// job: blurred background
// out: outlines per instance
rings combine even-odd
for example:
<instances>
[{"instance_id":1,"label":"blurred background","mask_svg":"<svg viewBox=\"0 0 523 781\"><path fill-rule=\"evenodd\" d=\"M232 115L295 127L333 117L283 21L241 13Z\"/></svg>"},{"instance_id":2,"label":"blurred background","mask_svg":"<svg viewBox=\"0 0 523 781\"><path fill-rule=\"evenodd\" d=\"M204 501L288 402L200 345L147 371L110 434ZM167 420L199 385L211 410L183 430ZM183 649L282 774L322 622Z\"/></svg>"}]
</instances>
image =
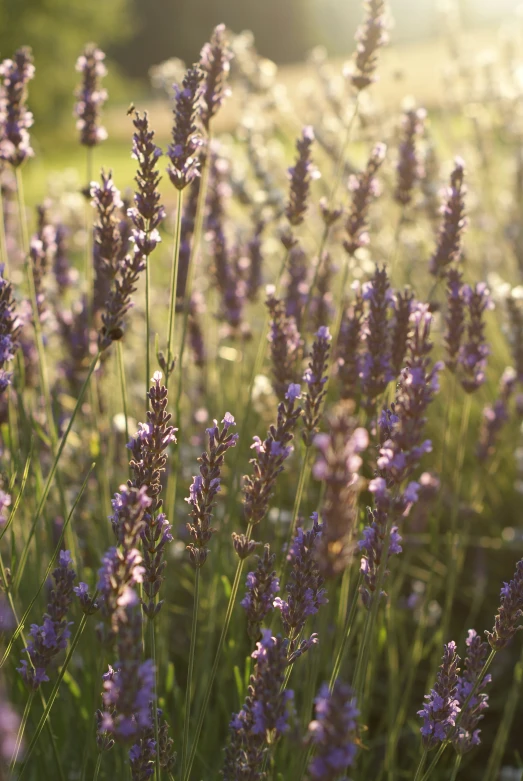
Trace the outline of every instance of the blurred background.
<instances>
[{"instance_id":1,"label":"blurred background","mask_svg":"<svg viewBox=\"0 0 523 781\"><path fill-rule=\"evenodd\" d=\"M33 48L37 69L36 78L31 89L31 104L36 121L35 133L45 142L45 128L52 127L55 134L58 123L71 116L71 95L75 82L74 63L85 42L93 40L107 52L110 69L109 87L111 103L128 100L130 92L137 99L145 99L150 93L149 73L152 66L173 57L189 62L196 59L200 49L217 23L223 22L235 33L248 29L254 33L258 52L280 66L303 61L314 46L323 45L331 57L347 56L353 50L353 36L362 14L361 3L354 0L265 0L261 4L250 0L86 0L0 0L0 58L9 57L16 47L25 44ZM391 0L390 5L394 26L391 32L392 42L403 47L441 37L447 10L445 0ZM457 5L463 26L468 32L477 31L480 36L496 35L501 18L518 7L518 0L458 0ZM433 79L436 54L425 45L422 67L425 78Z\"/></svg>"}]
</instances>

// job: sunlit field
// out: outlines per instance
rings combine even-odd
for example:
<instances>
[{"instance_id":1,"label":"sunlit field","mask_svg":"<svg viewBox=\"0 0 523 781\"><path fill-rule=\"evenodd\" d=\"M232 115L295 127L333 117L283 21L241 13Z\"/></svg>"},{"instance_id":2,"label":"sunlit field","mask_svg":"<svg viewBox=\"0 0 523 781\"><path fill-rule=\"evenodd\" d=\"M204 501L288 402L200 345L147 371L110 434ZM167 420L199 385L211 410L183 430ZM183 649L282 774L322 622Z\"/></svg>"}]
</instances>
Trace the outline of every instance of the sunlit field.
<instances>
[{"instance_id":1,"label":"sunlit field","mask_svg":"<svg viewBox=\"0 0 523 781\"><path fill-rule=\"evenodd\" d=\"M69 123L39 127L30 114L34 76L40 66L28 47L13 51L0 67L0 781L144 779L187 781L444 781L518 781L522 780L523 576L523 19L515 13L498 29L463 30L451 7L441 14L441 36L430 42L398 45L384 0L366 0L351 57L341 62L316 47L305 63L278 68L258 51L253 36L217 26L193 65L173 59L154 69L150 91L123 80L112 99L108 59L94 43L60 66L77 72Z\"/></svg>"}]
</instances>

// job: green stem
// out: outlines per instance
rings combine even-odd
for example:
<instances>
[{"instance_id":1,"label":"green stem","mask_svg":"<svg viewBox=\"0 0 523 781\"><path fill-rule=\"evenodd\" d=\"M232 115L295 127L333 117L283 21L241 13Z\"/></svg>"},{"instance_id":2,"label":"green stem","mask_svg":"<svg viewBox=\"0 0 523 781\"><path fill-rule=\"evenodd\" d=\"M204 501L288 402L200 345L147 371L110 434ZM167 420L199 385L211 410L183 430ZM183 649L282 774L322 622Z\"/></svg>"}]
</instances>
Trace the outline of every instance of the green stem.
<instances>
[{"instance_id":1,"label":"green stem","mask_svg":"<svg viewBox=\"0 0 523 781\"><path fill-rule=\"evenodd\" d=\"M452 775L450 781L456 781L457 776L459 771L462 759L462 755L461 754L457 754L455 760L453 771L452 770Z\"/></svg>"},{"instance_id":2,"label":"green stem","mask_svg":"<svg viewBox=\"0 0 523 781\"><path fill-rule=\"evenodd\" d=\"M168 387L170 372L170 365L173 357L172 352L172 346L174 334L174 327L176 303L176 294L179 260L179 254L181 231L182 210L183 204L183 190L177 190L177 213L173 249L171 272L170 302L168 320L167 351L167 365L165 381L166 388Z\"/></svg>"},{"instance_id":3,"label":"green stem","mask_svg":"<svg viewBox=\"0 0 523 781\"><path fill-rule=\"evenodd\" d=\"M239 586L243 568L244 560L240 559L238 563L221 632L203 703L200 711L188 760L185 774L181 776L181 781L189 781L190 776L196 753L199 739L206 713L210 700L213 685L219 666L226 636L228 631ZM248 541L251 537L253 529L253 525L249 524L246 531L246 537Z\"/></svg>"},{"instance_id":4,"label":"green stem","mask_svg":"<svg viewBox=\"0 0 523 781\"><path fill-rule=\"evenodd\" d=\"M330 680L329 687L330 691L333 691L334 684L339 675L345 654L348 649L347 645L350 639L357 608L359 594L359 590L362 580L362 575L360 573L350 609L347 614L343 630L343 634L341 644L336 657Z\"/></svg>"},{"instance_id":5,"label":"green stem","mask_svg":"<svg viewBox=\"0 0 523 781\"><path fill-rule=\"evenodd\" d=\"M151 649L151 655L154 667L154 690L153 695L154 709L154 724L155 744L156 748L155 755L155 775L156 781L161 781L160 749L159 740L158 709L158 693L157 686L158 680L157 661L156 640L155 619L149 618L150 641Z\"/></svg>"},{"instance_id":6,"label":"green stem","mask_svg":"<svg viewBox=\"0 0 523 781\"><path fill-rule=\"evenodd\" d=\"M185 698L184 728L183 733L182 753L181 774L183 779L185 773L187 756L189 744L189 735L191 703L191 694L195 655L197 630L199 602L200 567L197 567L195 572L194 595L193 611L191 633L189 658Z\"/></svg>"},{"instance_id":7,"label":"green stem","mask_svg":"<svg viewBox=\"0 0 523 781\"><path fill-rule=\"evenodd\" d=\"M90 198L86 196L85 203L85 217L86 245L84 273L85 278L87 305L87 310L88 328L90 328L92 316L94 288L93 277L93 241L92 212ZM86 188L90 188L93 176L92 172L93 168L93 147L87 147L86 152L86 167L87 181Z\"/></svg>"},{"instance_id":8,"label":"green stem","mask_svg":"<svg viewBox=\"0 0 523 781\"><path fill-rule=\"evenodd\" d=\"M127 390L126 386L125 369L123 355L123 345L121 341L117 341L117 351L119 371L124 419L126 443L130 442L129 441L128 412Z\"/></svg>"},{"instance_id":9,"label":"green stem","mask_svg":"<svg viewBox=\"0 0 523 781\"><path fill-rule=\"evenodd\" d=\"M520 701L521 689L523 677L523 649L519 660L514 669L513 684L508 695L505 705L501 722L500 722L489 757L483 781L493 781L498 778L499 769L505 750L516 711L516 709Z\"/></svg>"},{"instance_id":10,"label":"green stem","mask_svg":"<svg viewBox=\"0 0 523 781\"><path fill-rule=\"evenodd\" d=\"M9 769L9 774L8 778L11 779L13 775L14 768L17 761L19 752L22 744L23 738L35 692L32 689L29 694L20 724L12 757L11 758Z\"/></svg>"},{"instance_id":11,"label":"green stem","mask_svg":"<svg viewBox=\"0 0 523 781\"><path fill-rule=\"evenodd\" d=\"M93 781L98 781L99 774L101 766L102 756L102 752L99 752L97 759L95 768L93 776Z\"/></svg>"},{"instance_id":12,"label":"green stem","mask_svg":"<svg viewBox=\"0 0 523 781\"><path fill-rule=\"evenodd\" d=\"M421 756L414 780L415 781L419 781L420 777L421 778L428 753L428 749L424 749L422 756Z\"/></svg>"},{"instance_id":13,"label":"green stem","mask_svg":"<svg viewBox=\"0 0 523 781\"><path fill-rule=\"evenodd\" d=\"M148 395L151 377L150 368L150 266L149 264L150 256L146 256L145 283L145 306L146 328L146 381L145 396L146 412L148 408Z\"/></svg>"},{"instance_id":14,"label":"green stem","mask_svg":"<svg viewBox=\"0 0 523 781\"><path fill-rule=\"evenodd\" d=\"M28 477L30 465L33 453L34 445L34 435L32 435L30 445L29 454L26 461L22 477L20 488L11 511L7 522L0 531L0 542L14 520L17 511L24 492Z\"/></svg>"},{"instance_id":15,"label":"green stem","mask_svg":"<svg viewBox=\"0 0 523 781\"><path fill-rule=\"evenodd\" d=\"M289 543L293 539L299 514L304 487L306 483L310 471L309 466L310 446L305 446L305 451L302 462L297 490L293 510L289 538Z\"/></svg>"},{"instance_id":16,"label":"green stem","mask_svg":"<svg viewBox=\"0 0 523 781\"><path fill-rule=\"evenodd\" d=\"M4 264L5 268L6 275L9 276L9 265L6 239L4 215L3 197L1 188L0 184L0 263Z\"/></svg>"},{"instance_id":17,"label":"green stem","mask_svg":"<svg viewBox=\"0 0 523 781\"><path fill-rule=\"evenodd\" d=\"M29 544L35 532L36 526L45 505L54 476L56 472L59 461L66 444L76 416L81 404L90 379L98 361L100 354L99 350L92 361L81 389L74 409L62 438L49 473L47 477L39 504L32 525L27 543L21 558L14 582L14 588L17 592L21 580L27 559Z\"/></svg>"}]
</instances>

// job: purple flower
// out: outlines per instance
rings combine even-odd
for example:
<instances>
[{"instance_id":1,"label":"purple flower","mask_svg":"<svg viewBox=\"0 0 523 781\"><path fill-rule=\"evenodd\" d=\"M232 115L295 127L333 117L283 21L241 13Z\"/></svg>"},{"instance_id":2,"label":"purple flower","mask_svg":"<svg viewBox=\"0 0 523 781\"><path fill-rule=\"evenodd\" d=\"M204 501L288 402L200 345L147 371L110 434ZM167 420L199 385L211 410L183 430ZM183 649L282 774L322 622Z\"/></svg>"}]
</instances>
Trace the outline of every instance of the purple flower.
<instances>
[{"instance_id":1,"label":"purple flower","mask_svg":"<svg viewBox=\"0 0 523 781\"><path fill-rule=\"evenodd\" d=\"M456 644L452 641L445 645L441 664L434 687L429 694L425 696L426 702L422 710L418 711L418 715L423 718L423 724L421 730L423 746L427 749L433 749L437 744L454 736L456 718L461 709L457 697L459 679L458 675L460 658L456 651Z\"/></svg>"},{"instance_id":2,"label":"purple flower","mask_svg":"<svg viewBox=\"0 0 523 781\"><path fill-rule=\"evenodd\" d=\"M319 452L318 458L313 468L314 477L325 482L324 498L321 512L323 524L322 533L316 544L316 553L318 565L322 576L333 577L344 570L351 560L353 549L352 539L357 518L357 503L360 487L358 471L362 463L359 453L366 449L368 442L368 435L366 429L356 428L354 422L342 408L337 413L330 416L328 420L329 434L317 434L313 442Z\"/></svg>"},{"instance_id":3,"label":"purple flower","mask_svg":"<svg viewBox=\"0 0 523 781\"><path fill-rule=\"evenodd\" d=\"M450 371L454 372L456 368L463 336L465 329L465 288L461 272L455 268L450 268L447 272L447 314L445 319L446 323L445 342L447 353L445 364Z\"/></svg>"},{"instance_id":4,"label":"purple flower","mask_svg":"<svg viewBox=\"0 0 523 781\"><path fill-rule=\"evenodd\" d=\"M136 735L140 730L152 727L150 702L153 701L155 670L152 660L143 661L142 642L142 620L138 606L130 604L124 608L125 619L121 621L116 637L119 659L103 677L104 683L103 703L104 707L100 731L107 732L124 741Z\"/></svg>"},{"instance_id":5,"label":"purple flower","mask_svg":"<svg viewBox=\"0 0 523 781\"><path fill-rule=\"evenodd\" d=\"M129 756L132 781L145 781L154 775L156 755L156 746L154 722L154 710L151 702L151 726L141 730L138 734L138 738L129 751ZM175 764L176 755L173 751L173 740L169 736L169 725L163 717L163 712L158 707L157 712L158 733L160 768L167 773L171 773Z\"/></svg>"},{"instance_id":6,"label":"purple flower","mask_svg":"<svg viewBox=\"0 0 523 781\"><path fill-rule=\"evenodd\" d=\"M442 223L440 227L437 246L429 264L430 273L436 276L442 276L446 268L450 263L459 262L461 257L463 233L467 224L465 213L465 204L464 197L466 193L466 187L464 183L464 161L459 157L455 159L454 166L450 179L450 186L444 193L444 200L441 210L443 217Z\"/></svg>"},{"instance_id":7,"label":"purple flower","mask_svg":"<svg viewBox=\"0 0 523 781\"><path fill-rule=\"evenodd\" d=\"M199 459L200 465L200 474L194 477L189 496L186 500L191 506L190 514L194 521L186 525L193 541L186 547L190 554L191 564L196 568L200 568L205 563L208 553L207 546L215 530L210 525L217 495L221 487L221 472L225 459L226 452L238 442L239 434L229 433L230 428L235 425L234 417L226 411L223 421L223 426L220 432L217 420L214 420L214 425L206 430L209 441L208 450L203 453Z\"/></svg>"},{"instance_id":8,"label":"purple flower","mask_svg":"<svg viewBox=\"0 0 523 781\"><path fill-rule=\"evenodd\" d=\"M80 143L89 147L95 146L107 138L107 132L104 127L99 125L100 110L107 99L107 91L101 87L101 79L107 75L107 70L104 64L105 54L94 44L88 44L85 48L83 54L77 59L76 70L82 74L82 84L76 91L77 101L74 112L77 117L76 127L80 132Z\"/></svg>"},{"instance_id":9,"label":"purple flower","mask_svg":"<svg viewBox=\"0 0 523 781\"><path fill-rule=\"evenodd\" d=\"M357 750L358 725L357 720L359 713L353 691L349 686L336 679L332 692L327 684L322 685L315 700L315 719L308 726L309 738L315 749L315 756L309 764L308 771L311 778L320 781L336 781L347 768L353 764Z\"/></svg>"},{"instance_id":10,"label":"purple flower","mask_svg":"<svg viewBox=\"0 0 523 781\"><path fill-rule=\"evenodd\" d=\"M55 585L51 593L42 625L32 624L29 633L32 639L24 651L29 655L30 663L25 660L20 662L21 666L17 668L25 682L31 689L37 690L42 682L48 681L47 669L55 657L66 647L70 634L69 625L66 619L72 600L73 586L76 574L72 567L71 555L69 551L61 551L59 555L59 563L52 573Z\"/></svg>"},{"instance_id":11,"label":"purple flower","mask_svg":"<svg viewBox=\"0 0 523 781\"><path fill-rule=\"evenodd\" d=\"M464 376L461 381L463 387L466 392L471 393L478 389L485 382L485 369L490 349L485 340L485 332L484 312L494 307L490 296L490 292L485 283L477 283L473 289L465 285L464 294L469 314L469 322L467 328L467 337L465 342L459 350L458 361L462 369Z\"/></svg>"},{"instance_id":12,"label":"purple flower","mask_svg":"<svg viewBox=\"0 0 523 781\"><path fill-rule=\"evenodd\" d=\"M30 144L30 138L28 130L33 125L33 116L26 106L28 82L34 77L35 70L31 50L27 47L22 47L15 52L13 59L6 59L0 66L0 76L4 78L0 89L0 159L5 161L15 168L21 165L26 159L34 156L34 152Z\"/></svg>"},{"instance_id":13,"label":"purple flower","mask_svg":"<svg viewBox=\"0 0 523 781\"><path fill-rule=\"evenodd\" d=\"M255 570L248 573L246 581L246 594L241 603L247 615L248 629L249 636L255 639L259 638L261 625L269 613L273 608L274 598L280 589L279 581L273 568L275 554L270 554L270 545L265 544L263 556L257 556L257 566Z\"/></svg>"},{"instance_id":14,"label":"purple flower","mask_svg":"<svg viewBox=\"0 0 523 781\"><path fill-rule=\"evenodd\" d=\"M103 614L110 619L111 631L116 632L125 614L125 607L138 603L138 597L134 588L138 584L143 583L144 569L140 552L136 549L120 550L112 546L104 555L102 559L102 565L98 572L98 581L97 588L100 593L100 601Z\"/></svg>"},{"instance_id":15,"label":"purple flower","mask_svg":"<svg viewBox=\"0 0 523 781\"><path fill-rule=\"evenodd\" d=\"M172 143L168 148L168 155L170 163L167 169L170 180L176 189L182 190L199 176L199 166L198 153L202 144L202 140L196 125L196 118L200 108L203 75L203 71L196 65L187 70L181 87L175 84L175 91L176 103L174 111L174 124L172 134Z\"/></svg>"},{"instance_id":16,"label":"purple flower","mask_svg":"<svg viewBox=\"0 0 523 781\"><path fill-rule=\"evenodd\" d=\"M95 613L100 607L99 603L90 594L88 585L81 581L78 586L73 588L73 590L77 597L83 612L88 615Z\"/></svg>"},{"instance_id":17,"label":"purple flower","mask_svg":"<svg viewBox=\"0 0 523 781\"><path fill-rule=\"evenodd\" d=\"M259 781L263 778L262 769L264 756L277 739L288 730L289 703L293 698L293 691L283 690L285 670L288 663L287 654L288 641L278 637L272 637L270 630L263 630L261 639L252 655L256 662L254 673L251 677L246 700L240 712L233 716L229 726L229 740L225 754L225 761L222 773L224 781L235 781L239 778Z\"/></svg>"},{"instance_id":18,"label":"purple flower","mask_svg":"<svg viewBox=\"0 0 523 781\"><path fill-rule=\"evenodd\" d=\"M353 86L357 91L361 91L376 81L377 55L378 50L388 42L388 35L386 31L385 7L385 0L365 0L366 18L364 23L358 30L356 34L357 46L352 70L350 74L350 80Z\"/></svg>"},{"instance_id":19,"label":"purple flower","mask_svg":"<svg viewBox=\"0 0 523 781\"><path fill-rule=\"evenodd\" d=\"M287 556L292 568L286 588L288 596L287 601L278 597L274 600L274 606L280 610L284 628L290 640L290 648L291 654L294 649L296 642L304 627L307 618L317 613L321 605L327 603L326 590L322 588L324 580L319 571L316 560L315 551L317 540L321 537L322 527L315 512L312 517L313 523L311 530L306 532L300 527L297 531Z\"/></svg>"},{"instance_id":20,"label":"purple flower","mask_svg":"<svg viewBox=\"0 0 523 781\"><path fill-rule=\"evenodd\" d=\"M102 315L102 324L98 337L98 346L101 351L106 350L113 342L121 339L124 333L123 328L125 315L132 306L131 296L135 292L137 282L146 265L144 257L137 252L132 255L127 255L119 265L116 277L106 303L106 310Z\"/></svg>"},{"instance_id":21,"label":"purple flower","mask_svg":"<svg viewBox=\"0 0 523 781\"><path fill-rule=\"evenodd\" d=\"M363 289L363 297L368 303L369 311L365 321L364 329L365 337L365 349L361 369L361 376L363 395L363 404L368 411L374 411L377 397L386 389L388 382L393 379L390 363L389 330L388 312L394 302L386 269L377 267L370 283L366 283Z\"/></svg>"},{"instance_id":22,"label":"purple flower","mask_svg":"<svg viewBox=\"0 0 523 781\"><path fill-rule=\"evenodd\" d=\"M161 149L154 144L154 132L150 129L148 117L146 112L141 116L137 111L133 120L135 131L133 138L133 148L132 155L139 163L136 177L137 189L134 195L135 207L128 210L128 215L134 224L133 235L136 251L145 256L150 255L161 239L157 229L165 216L165 209L160 203L160 195L158 188L161 178L157 169L157 162L162 153Z\"/></svg>"},{"instance_id":23,"label":"purple flower","mask_svg":"<svg viewBox=\"0 0 523 781\"><path fill-rule=\"evenodd\" d=\"M344 313L337 346L338 350L338 379L341 387L340 391L342 399L355 399L359 394L360 379L362 359L361 354L361 348L363 340L364 308L364 302L359 283L355 283L352 287L355 293L354 301Z\"/></svg>"},{"instance_id":24,"label":"purple flower","mask_svg":"<svg viewBox=\"0 0 523 781\"><path fill-rule=\"evenodd\" d=\"M307 447L311 445L314 435L317 431L321 416L322 407L326 392L328 360L330 351L330 345L332 338L328 328L321 325L316 333L316 337L311 350L309 365L303 377L307 387L304 402L303 427L302 437Z\"/></svg>"},{"instance_id":25,"label":"purple flower","mask_svg":"<svg viewBox=\"0 0 523 781\"><path fill-rule=\"evenodd\" d=\"M297 157L295 165L287 170L290 181L289 198L285 213L291 226L297 226L303 222L307 207L311 181L321 176L311 161L311 148L314 141L314 131L309 125L303 128L301 137L296 141Z\"/></svg>"},{"instance_id":26,"label":"purple flower","mask_svg":"<svg viewBox=\"0 0 523 781\"><path fill-rule=\"evenodd\" d=\"M513 579L508 583L504 583L501 592L501 603L498 610L492 632L486 632L487 638L490 645L493 649L497 651L506 647L517 631L521 628L519 621L523 614L523 559L517 563L515 573Z\"/></svg>"},{"instance_id":27,"label":"purple flower","mask_svg":"<svg viewBox=\"0 0 523 781\"><path fill-rule=\"evenodd\" d=\"M280 299L275 297L273 287L268 285L267 292L268 296L266 302L271 318L269 338L271 352L274 390L279 399L283 399L290 383L294 383L297 378L296 364L301 356L303 343L297 327L295 316L287 316L284 302Z\"/></svg>"},{"instance_id":28,"label":"purple flower","mask_svg":"<svg viewBox=\"0 0 523 781\"><path fill-rule=\"evenodd\" d=\"M394 311L391 340L391 365L393 373L395 377L399 376L404 363L409 341L411 326L410 316L414 308L414 296L407 286L403 293L399 292L394 295L394 301L393 305Z\"/></svg>"},{"instance_id":29,"label":"purple flower","mask_svg":"<svg viewBox=\"0 0 523 781\"><path fill-rule=\"evenodd\" d=\"M205 128L208 133L211 120L216 114L222 104L224 99L229 96L230 90L227 85L227 81L230 69L230 61L233 57L233 53L227 40L224 24L219 24L213 31L210 42L206 43L201 50L199 66L203 73L203 87L200 117Z\"/></svg>"},{"instance_id":30,"label":"purple flower","mask_svg":"<svg viewBox=\"0 0 523 781\"><path fill-rule=\"evenodd\" d=\"M483 411L482 421L476 453L480 461L485 461L487 457L491 455L495 452L498 434L503 426L509 419L509 411L508 406L511 398L515 390L517 381L517 375L514 369L507 367L503 373L500 382L498 397L494 403L485 407Z\"/></svg>"},{"instance_id":31,"label":"purple flower","mask_svg":"<svg viewBox=\"0 0 523 781\"><path fill-rule=\"evenodd\" d=\"M349 189L352 195L351 209L345 225L347 238L344 242L344 247L348 254L352 256L360 248L368 245L369 241L368 228L368 215L370 204L379 196L380 191L377 174L385 158L386 150L385 144L378 143L374 148L368 161L366 169L357 175L352 175L349 181Z\"/></svg>"},{"instance_id":32,"label":"purple flower","mask_svg":"<svg viewBox=\"0 0 523 781\"><path fill-rule=\"evenodd\" d=\"M489 648L488 644L483 642L475 630L470 629L466 641L468 652L465 662L463 675L459 676L456 696L461 709L474 688L475 692L463 713L456 733L453 738L453 744L456 751L460 754L464 754L480 743L478 724L483 717L483 711L488 708L488 696L483 690L491 680L491 675L487 675L479 682L479 678L486 660Z\"/></svg>"},{"instance_id":33,"label":"purple flower","mask_svg":"<svg viewBox=\"0 0 523 781\"><path fill-rule=\"evenodd\" d=\"M412 109L405 113L402 122L403 136L399 150L399 158L397 168L397 183L394 198L403 208L411 202L413 195L413 189L417 181L423 178L424 171L417 147L417 141L423 135L426 111L420 108L416 110Z\"/></svg>"},{"instance_id":34,"label":"purple flower","mask_svg":"<svg viewBox=\"0 0 523 781\"><path fill-rule=\"evenodd\" d=\"M367 609L371 607L373 596L376 591L380 565L384 555L387 529L388 509L388 496L385 486L385 482L381 477L370 482L369 489L375 495L376 507L373 511L367 507L368 523L363 532L363 537L358 543L359 549L365 552L361 560L360 569L364 579L364 584L360 588L360 593L364 604ZM389 544L387 556L387 563L390 556L402 553L401 538L397 526L392 526L389 537ZM381 591L379 598L385 597L387 592ZM389 573L386 569L385 576Z\"/></svg>"},{"instance_id":35,"label":"purple flower","mask_svg":"<svg viewBox=\"0 0 523 781\"><path fill-rule=\"evenodd\" d=\"M253 465L253 475L244 477L244 509L246 522L253 525L258 523L265 517L276 479L278 475L283 469L284 462L292 451L293 432L301 412L301 407L295 407L295 401L293 391L289 396L287 391L287 398L278 405L278 416L276 426L271 425L266 438L263 442L256 435L252 447L256 452L256 457L249 462Z\"/></svg>"},{"instance_id":36,"label":"purple flower","mask_svg":"<svg viewBox=\"0 0 523 781\"><path fill-rule=\"evenodd\" d=\"M9 509L8 509L11 505L11 496L7 493L4 490L0 489L0 528L6 524L8 520L9 513Z\"/></svg>"}]
</instances>

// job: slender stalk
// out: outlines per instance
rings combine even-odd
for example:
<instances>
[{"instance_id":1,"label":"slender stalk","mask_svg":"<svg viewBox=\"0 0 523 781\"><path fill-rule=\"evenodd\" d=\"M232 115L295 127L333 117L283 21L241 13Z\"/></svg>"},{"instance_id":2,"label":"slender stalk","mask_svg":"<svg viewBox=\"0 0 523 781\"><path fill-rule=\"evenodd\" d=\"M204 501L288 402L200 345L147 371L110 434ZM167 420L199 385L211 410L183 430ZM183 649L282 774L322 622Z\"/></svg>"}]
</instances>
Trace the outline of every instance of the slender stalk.
<instances>
[{"instance_id":1,"label":"slender stalk","mask_svg":"<svg viewBox=\"0 0 523 781\"><path fill-rule=\"evenodd\" d=\"M167 368L165 380L165 386L168 387L169 377L169 369L172 358L172 346L174 334L174 327L176 303L176 293L178 273L180 240L183 200L183 190L177 190L177 212L174 238L171 270L170 295L170 302L168 320L167 351Z\"/></svg>"},{"instance_id":2,"label":"slender stalk","mask_svg":"<svg viewBox=\"0 0 523 781\"><path fill-rule=\"evenodd\" d=\"M351 604L350 610L348 611L343 629L343 634L341 644L336 657L329 684L329 688L332 693L335 682L339 675L345 655L348 650L348 642L352 639L351 634L357 608L359 592L359 588L362 581L362 574L360 573L354 595Z\"/></svg>"},{"instance_id":3,"label":"slender stalk","mask_svg":"<svg viewBox=\"0 0 523 781\"><path fill-rule=\"evenodd\" d=\"M186 768L186 772L181 776L181 781L189 781L190 776L196 753L199 739L206 713L209 704L215 677L219 667L221 655L230 623L243 569L244 561L240 559L238 562L220 637L203 702L198 719L194 734L194 738L190 752ZM253 529L253 525L249 524L246 531L246 538L250 539Z\"/></svg>"},{"instance_id":4,"label":"slender stalk","mask_svg":"<svg viewBox=\"0 0 523 781\"><path fill-rule=\"evenodd\" d=\"M414 780L415 781L419 781L422 775L424 766L427 758L428 753L428 749L424 749L424 750L419 763Z\"/></svg>"},{"instance_id":5,"label":"slender stalk","mask_svg":"<svg viewBox=\"0 0 523 781\"><path fill-rule=\"evenodd\" d=\"M99 752L97 759L95 768L93 776L93 781L98 781L99 774L101 766L102 756L102 752Z\"/></svg>"},{"instance_id":6,"label":"slender stalk","mask_svg":"<svg viewBox=\"0 0 523 781\"><path fill-rule=\"evenodd\" d=\"M90 328L92 316L94 288L93 261L93 240L92 213L90 199L86 196L85 211L86 249L85 256L84 274L86 287L88 328ZM93 176L93 147L89 146L86 149L86 168L87 182L86 186L90 191L91 183Z\"/></svg>"},{"instance_id":7,"label":"slender stalk","mask_svg":"<svg viewBox=\"0 0 523 781\"><path fill-rule=\"evenodd\" d=\"M14 520L17 511L24 492L28 477L34 446L34 435L32 435L30 445L29 454L27 458L22 477L20 488L11 511L8 520L4 526L0 531L0 542Z\"/></svg>"},{"instance_id":8,"label":"slender stalk","mask_svg":"<svg viewBox=\"0 0 523 781\"><path fill-rule=\"evenodd\" d=\"M5 228L4 214L3 197L1 188L0 184L0 263L4 264L5 270L7 275L9 275L9 264L7 248Z\"/></svg>"},{"instance_id":9,"label":"slender stalk","mask_svg":"<svg viewBox=\"0 0 523 781\"><path fill-rule=\"evenodd\" d=\"M119 371L120 383L124 416L125 433L126 443L129 442L128 411L127 389L126 385L125 370L123 355L123 346L121 341L117 341L117 351Z\"/></svg>"},{"instance_id":10,"label":"slender stalk","mask_svg":"<svg viewBox=\"0 0 523 781\"><path fill-rule=\"evenodd\" d=\"M514 669L513 684L508 695L505 705L502 718L497 731L492 749L490 753L483 781L494 781L498 778L499 768L503 757L518 704L520 700L523 675L523 648L520 658Z\"/></svg>"},{"instance_id":11,"label":"slender stalk","mask_svg":"<svg viewBox=\"0 0 523 781\"><path fill-rule=\"evenodd\" d=\"M451 781L456 781L457 776L459 771L462 759L462 755L461 754L457 754L455 760L454 766L450 780Z\"/></svg>"},{"instance_id":12,"label":"slender stalk","mask_svg":"<svg viewBox=\"0 0 523 781\"><path fill-rule=\"evenodd\" d=\"M35 692L32 689L29 694L20 724L15 744L15 747L11 759L9 769L9 779L13 778L13 771L18 758L23 739L24 732L26 727Z\"/></svg>"},{"instance_id":13,"label":"slender stalk","mask_svg":"<svg viewBox=\"0 0 523 781\"><path fill-rule=\"evenodd\" d=\"M150 256L146 256L145 281L145 306L146 328L146 373L145 386L146 392L145 396L146 412L148 408L148 394L150 383L151 374L150 369L150 262Z\"/></svg>"},{"instance_id":14,"label":"slender stalk","mask_svg":"<svg viewBox=\"0 0 523 781\"><path fill-rule=\"evenodd\" d=\"M39 504L30 531L28 540L20 561L14 581L14 590L17 591L21 580L27 559L29 544L34 535L37 523L43 511L58 464L66 444L78 411L80 407L91 376L99 359L100 354L99 350L92 361L81 389L73 412L61 440L50 471L47 477Z\"/></svg>"},{"instance_id":15,"label":"slender stalk","mask_svg":"<svg viewBox=\"0 0 523 781\"><path fill-rule=\"evenodd\" d=\"M289 541L292 541L295 533L296 525L299 514L304 487L310 472L309 458L310 454L310 446L306 446L302 461L296 495L293 510L289 537Z\"/></svg>"},{"instance_id":16,"label":"slender stalk","mask_svg":"<svg viewBox=\"0 0 523 781\"><path fill-rule=\"evenodd\" d=\"M158 692L157 685L158 681L157 664L156 637L155 620L148 618L150 634L151 655L154 667L154 690L153 694L154 708L154 723L155 745L155 777L157 781L161 781L160 750L159 741L158 708Z\"/></svg>"},{"instance_id":17,"label":"slender stalk","mask_svg":"<svg viewBox=\"0 0 523 781\"><path fill-rule=\"evenodd\" d=\"M189 742L191 699L192 682L194 666L198 618L199 600L200 568L198 566L195 572L194 597L189 658L185 697L184 729L183 734L182 753L181 774L183 779L185 773L187 756Z\"/></svg>"}]
</instances>

